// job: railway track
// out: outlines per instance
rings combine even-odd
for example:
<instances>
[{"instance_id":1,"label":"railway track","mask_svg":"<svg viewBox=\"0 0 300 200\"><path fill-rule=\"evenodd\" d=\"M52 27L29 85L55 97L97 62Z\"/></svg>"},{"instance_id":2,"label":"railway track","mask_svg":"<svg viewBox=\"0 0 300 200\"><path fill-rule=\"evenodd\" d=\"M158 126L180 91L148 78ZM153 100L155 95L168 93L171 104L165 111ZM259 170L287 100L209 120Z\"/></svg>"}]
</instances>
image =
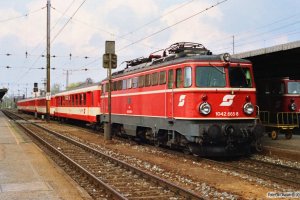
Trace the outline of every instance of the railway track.
<instances>
[{"instance_id":1,"label":"railway track","mask_svg":"<svg viewBox=\"0 0 300 200\"><path fill-rule=\"evenodd\" d=\"M233 172L238 172L267 181L272 181L272 182L288 186L288 188L294 188L298 190L300 189L300 169L298 168L291 167L284 165L267 162L250 158L238 158L234 160L226 161L221 161L213 159L198 157L191 155L186 155L180 152L173 151L168 149L160 148L164 152L174 154L179 157L183 157L187 159L196 161L203 164L207 164L211 166L218 167L221 169L227 169Z\"/></svg>"},{"instance_id":2,"label":"railway track","mask_svg":"<svg viewBox=\"0 0 300 200\"><path fill-rule=\"evenodd\" d=\"M237 161L223 162L208 159L210 160L206 160L206 162L208 162L217 166L220 166L227 169L233 170L244 173L248 175L249 175L260 178L266 181L270 181L288 186L290 188L300 189L300 170L296 168L276 164L257 160L251 159L242 159Z\"/></svg>"},{"instance_id":3,"label":"railway track","mask_svg":"<svg viewBox=\"0 0 300 200\"><path fill-rule=\"evenodd\" d=\"M87 187L92 188L93 193L92 196L96 199L175 199L202 199L202 197L190 191L180 187L156 176L148 173L117 159L114 158L75 140L35 124L29 122L11 113L5 112L6 115L17 122L20 126L41 144L58 156L64 161L64 164L75 170L84 177L84 181L88 180L89 183Z\"/></svg>"}]
</instances>

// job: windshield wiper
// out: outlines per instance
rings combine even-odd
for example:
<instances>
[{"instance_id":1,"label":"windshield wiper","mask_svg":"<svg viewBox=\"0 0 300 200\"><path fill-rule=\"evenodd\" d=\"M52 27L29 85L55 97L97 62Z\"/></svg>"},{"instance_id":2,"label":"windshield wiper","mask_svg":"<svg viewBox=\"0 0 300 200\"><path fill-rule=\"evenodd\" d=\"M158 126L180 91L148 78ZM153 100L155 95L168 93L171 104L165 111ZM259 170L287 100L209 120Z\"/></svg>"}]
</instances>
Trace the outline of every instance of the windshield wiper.
<instances>
[{"instance_id":1,"label":"windshield wiper","mask_svg":"<svg viewBox=\"0 0 300 200\"><path fill-rule=\"evenodd\" d=\"M225 74L225 72L217 67L218 66L215 66L210 63L208 64L213 67L217 70L223 74ZM223 69L224 69L224 68L223 67Z\"/></svg>"}]
</instances>

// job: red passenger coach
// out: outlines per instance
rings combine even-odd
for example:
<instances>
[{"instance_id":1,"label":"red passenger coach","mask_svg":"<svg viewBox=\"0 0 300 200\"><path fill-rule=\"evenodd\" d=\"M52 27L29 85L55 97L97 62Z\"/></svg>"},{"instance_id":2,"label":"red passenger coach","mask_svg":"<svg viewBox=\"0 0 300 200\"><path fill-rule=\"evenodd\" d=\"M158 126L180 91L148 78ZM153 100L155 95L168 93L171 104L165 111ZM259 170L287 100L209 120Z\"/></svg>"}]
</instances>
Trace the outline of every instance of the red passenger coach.
<instances>
[{"instance_id":1,"label":"red passenger coach","mask_svg":"<svg viewBox=\"0 0 300 200\"><path fill-rule=\"evenodd\" d=\"M100 126L100 116L101 114L100 99L101 88L98 82L97 84L90 85L62 92L52 95L50 103L50 116L57 119L62 120L68 119L77 120L83 121L88 123L92 123L95 125ZM46 101L45 97L39 97L37 98L24 99L17 102L17 106L19 111L30 113L36 113L40 115L46 114Z\"/></svg>"},{"instance_id":2,"label":"red passenger coach","mask_svg":"<svg viewBox=\"0 0 300 200\"><path fill-rule=\"evenodd\" d=\"M45 97L38 97L36 98L32 98L20 100L17 103L18 110L29 113L37 113L39 115L44 115L46 112L46 101Z\"/></svg>"},{"instance_id":3,"label":"red passenger coach","mask_svg":"<svg viewBox=\"0 0 300 200\"><path fill-rule=\"evenodd\" d=\"M79 120L91 123L95 123L99 122L101 113L100 102L100 95L101 89L99 84L94 84L94 85L82 87L83 88L78 88L71 90L59 93L54 96L51 101L53 101L53 106L52 110L53 112L53 116L60 119L72 119Z\"/></svg>"},{"instance_id":4,"label":"red passenger coach","mask_svg":"<svg viewBox=\"0 0 300 200\"><path fill-rule=\"evenodd\" d=\"M256 144L256 148L260 146L259 141L264 131L263 126L257 123L256 112L256 90L252 72L252 64L246 60L230 58L230 54L214 55L200 44L192 43L176 43L164 51L162 56L158 55L151 55L147 58L140 58L127 62L127 68L112 75L112 129L115 134L124 134L129 135L153 142L154 144L175 147L197 154L211 156L248 154L251 144ZM108 122L107 96L108 80L103 80L102 87L101 106L104 114L100 117L104 122Z\"/></svg>"}]
</instances>

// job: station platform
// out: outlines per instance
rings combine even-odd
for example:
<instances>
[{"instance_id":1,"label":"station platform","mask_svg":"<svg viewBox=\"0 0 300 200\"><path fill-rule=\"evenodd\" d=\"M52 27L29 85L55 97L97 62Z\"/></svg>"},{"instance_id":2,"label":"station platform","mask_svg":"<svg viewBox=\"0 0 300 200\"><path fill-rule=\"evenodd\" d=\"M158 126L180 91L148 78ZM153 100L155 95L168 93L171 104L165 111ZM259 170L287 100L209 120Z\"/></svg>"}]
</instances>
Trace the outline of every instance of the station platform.
<instances>
[{"instance_id":1,"label":"station platform","mask_svg":"<svg viewBox=\"0 0 300 200\"><path fill-rule=\"evenodd\" d=\"M51 159L46 156L42 150L31 141L31 139L6 118L0 110L0 200L14 200L12 199L20 200L50 200L66 200L70 199L79 200L87 200L92 198L55 164Z\"/></svg>"},{"instance_id":2,"label":"station platform","mask_svg":"<svg viewBox=\"0 0 300 200\"><path fill-rule=\"evenodd\" d=\"M262 143L264 147L264 151L263 153L267 155L278 156L279 158L288 159L296 161L300 161L300 135L293 135L291 139L286 139L284 134L279 134L277 140L272 140L266 133L262 139Z\"/></svg>"}]
</instances>

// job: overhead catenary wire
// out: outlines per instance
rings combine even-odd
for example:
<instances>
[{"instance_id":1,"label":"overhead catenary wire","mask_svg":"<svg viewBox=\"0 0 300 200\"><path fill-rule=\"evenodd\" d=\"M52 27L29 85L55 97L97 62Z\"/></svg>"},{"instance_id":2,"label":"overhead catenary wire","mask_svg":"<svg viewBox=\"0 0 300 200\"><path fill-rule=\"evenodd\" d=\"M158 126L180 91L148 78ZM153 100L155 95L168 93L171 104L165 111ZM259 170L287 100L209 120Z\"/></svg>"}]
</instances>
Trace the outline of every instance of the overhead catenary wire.
<instances>
[{"instance_id":1,"label":"overhead catenary wire","mask_svg":"<svg viewBox=\"0 0 300 200\"><path fill-rule=\"evenodd\" d=\"M205 9L193 14L193 15L190 16L178 21L171 25L157 31L149 35L127 45L117 50L118 52L123 50L133 45L138 43L162 32L175 26L192 18L209 10L229 0L224 0L222 1L217 3Z\"/></svg>"},{"instance_id":2,"label":"overhead catenary wire","mask_svg":"<svg viewBox=\"0 0 300 200\"><path fill-rule=\"evenodd\" d=\"M190 0L186 2L171 10L166 13L159 16L160 17L155 18L144 24L139 27L136 28L121 36L120 36L121 38L134 33L135 32L136 32L153 23L170 14L186 6L195 1L196 0Z\"/></svg>"},{"instance_id":3,"label":"overhead catenary wire","mask_svg":"<svg viewBox=\"0 0 300 200\"><path fill-rule=\"evenodd\" d=\"M14 17L12 17L4 19L0 19L0 23L2 23L18 19L26 17L32 14L40 11L46 8L46 6L45 6L41 8L36 10L31 11L25 14Z\"/></svg>"},{"instance_id":4,"label":"overhead catenary wire","mask_svg":"<svg viewBox=\"0 0 300 200\"><path fill-rule=\"evenodd\" d=\"M71 18L65 23L65 24L59 31L55 36L51 42L52 43L58 36L63 30L69 22ZM28 70L17 79L17 82L27 75L30 71L31 69L29 68ZM76 10L73 14L72 17L74 16L86 1L87 0L84 0ZM41 57L39 55L36 60L35 60L31 66L32 67L36 64ZM46 50L44 50L42 54L44 54Z\"/></svg>"},{"instance_id":5,"label":"overhead catenary wire","mask_svg":"<svg viewBox=\"0 0 300 200\"><path fill-rule=\"evenodd\" d=\"M87 0L83 0L83 1L75 11L72 15L67 21L64 25L53 38L51 41L51 43L53 43L57 37L61 34L64 29L68 24L71 20L76 14L86 1Z\"/></svg>"},{"instance_id":6,"label":"overhead catenary wire","mask_svg":"<svg viewBox=\"0 0 300 200\"><path fill-rule=\"evenodd\" d=\"M261 32L255 32L255 31L267 28L269 28L269 27L284 21L289 20L298 16L299 16L300 12L289 16L285 16L274 21L273 22L258 26L247 30L243 30L242 32L236 33L232 33L226 37L225 37L221 39L215 40L212 42L208 44L213 45L224 43L222 42L227 41L229 40L227 39L232 37L232 35L233 35L240 40L244 41L248 39L251 39L251 37L257 37L269 32L273 32L276 30ZM236 41L234 42L238 43L240 42ZM278 30L281 29L283 28L278 28ZM285 28L287 27L282 27Z\"/></svg>"},{"instance_id":7,"label":"overhead catenary wire","mask_svg":"<svg viewBox=\"0 0 300 200\"><path fill-rule=\"evenodd\" d=\"M166 30L177 25L194 17L211 9L229 0L224 0L222 1L217 3L211 6L206 8L206 9L200 11L188 17L178 21L175 23L151 34L138 40L131 43L121 48L116 50L118 52L123 50L131 46L149 38ZM100 57L83 66L85 67L96 62L101 60L102 58L103 57Z\"/></svg>"}]
</instances>

